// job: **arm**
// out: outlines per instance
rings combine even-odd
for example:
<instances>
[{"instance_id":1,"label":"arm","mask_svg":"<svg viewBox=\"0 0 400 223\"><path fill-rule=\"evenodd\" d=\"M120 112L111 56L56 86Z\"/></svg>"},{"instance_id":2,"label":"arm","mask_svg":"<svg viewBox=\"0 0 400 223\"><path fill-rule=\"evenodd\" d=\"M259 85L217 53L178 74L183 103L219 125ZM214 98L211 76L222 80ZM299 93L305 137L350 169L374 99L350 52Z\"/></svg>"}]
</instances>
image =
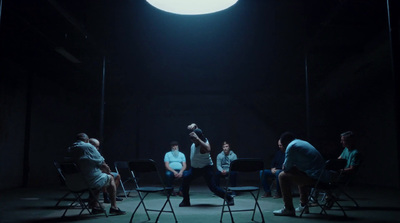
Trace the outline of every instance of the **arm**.
<instances>
[{"instance_id":1,"label":"arm","mask_svg":"<svg viewBox=\"0 0 400 223\"><path fill-rule=\"evenodd\" d=\"M194 142L196 145L200 145L200 151L203 155L205 153L209 153L211 152L211 148L209 143L207 142L202 141L197 135L195 132L191 132L189 135L194 138Z\"/></svg>"},{"instance_id":2,"label":"arm","mask_svg":"<svg viewBox=\"0 0 400 223\"><path fill-rule=\"evenodd\" d=\"M180 171L178 171L180 172L176 174L178 175L175 175L175 177L180 178L183 176L183 173L186 168L186 162L182 162L182 167Z\"/></svg>"},{"instance_id":3,"label":"arm","mask_svg":"<svg viewBox=\"0 0 400 223\"><path fill-rule=\"evenodd\" d=\"M174 175L178 174L178 172L177 172L169 166L169 162L167 161L163 163L165 163L165 168L170 171L174 173Z\"/></svg>"},{"instance_id":4,"label":"arm","mask_svg":"<svg viewBox=\"0 0 400 223\"><path fill-rule=\"evenodd\" d=\"M218 154L216 160L217 163L216 164L217 170L221 172L222 174L223 171L221 163L221 158L220 154Z\"/></svg>"}]
</instances>

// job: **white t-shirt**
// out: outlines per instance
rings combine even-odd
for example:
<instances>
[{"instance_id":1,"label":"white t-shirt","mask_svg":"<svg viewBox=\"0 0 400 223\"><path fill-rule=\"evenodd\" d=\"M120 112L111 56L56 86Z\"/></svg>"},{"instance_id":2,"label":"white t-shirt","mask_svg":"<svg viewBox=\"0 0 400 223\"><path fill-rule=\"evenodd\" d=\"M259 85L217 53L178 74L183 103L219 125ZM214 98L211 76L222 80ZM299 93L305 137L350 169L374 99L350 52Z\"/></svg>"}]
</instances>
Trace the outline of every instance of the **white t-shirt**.
<instances>
[{"instance_id":1,"label":"white t-shirt","mask_svg":"<svg viewBox=\"0 0 400 223\"><path fill-rule=\"evenodd\" d=\"M191 146L191 156L190 154L191 162L191 166L195 168L202 168L209 165L213 165L212 159L211 158L210 153L206 153L202 154L200 152L200 146L198 146L196 147L194 143ZM208 140L206 140L206 143L208 143Z\"/></svg>"},{"instance_id":2,"label":"white t-shirt","mask_svg":"<svg viewBox=\"0 0 400 223\"><path fill-rule=\"evenodd\" d=\"M181 170L182 168L182 163L185 162L186 162L185 155L182 153L180 151L177 157L174 156L172 151L166 153L164 158L164 162L169 162L169 165L172 169L177 170Z\"/></svg>"}]
</instances>

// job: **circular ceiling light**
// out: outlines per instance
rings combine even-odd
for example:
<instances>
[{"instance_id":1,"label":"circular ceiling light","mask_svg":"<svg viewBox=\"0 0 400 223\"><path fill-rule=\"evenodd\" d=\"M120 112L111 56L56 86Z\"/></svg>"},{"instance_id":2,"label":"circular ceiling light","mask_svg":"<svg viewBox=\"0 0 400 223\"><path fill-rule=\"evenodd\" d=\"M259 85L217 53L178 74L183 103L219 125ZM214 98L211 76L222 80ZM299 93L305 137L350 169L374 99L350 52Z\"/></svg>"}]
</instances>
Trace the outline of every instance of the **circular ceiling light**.
<instances>
[{"instance_id":1,"label":"circular ceiling light","mask_svg":"<svg viewBox=\"0 0 400 223\"><path fill-rule=\"evenodd\" d=\"M239 0L147 0L148 3L157 8L164 11L177 14L186 15L194 15L207 14L217 12L225 9L230 7L235 4Z\"/></svg>"}]
</instances>

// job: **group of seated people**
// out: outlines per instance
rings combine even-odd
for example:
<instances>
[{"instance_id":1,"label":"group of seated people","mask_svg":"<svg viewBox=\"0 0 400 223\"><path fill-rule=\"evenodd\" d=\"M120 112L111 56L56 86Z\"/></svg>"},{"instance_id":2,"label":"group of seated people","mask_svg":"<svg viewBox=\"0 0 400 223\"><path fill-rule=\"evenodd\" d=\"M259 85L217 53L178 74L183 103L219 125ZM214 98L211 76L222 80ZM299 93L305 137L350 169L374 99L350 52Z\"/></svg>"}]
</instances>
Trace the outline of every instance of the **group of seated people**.
<instances>
[{"instance_id":1,"label":"group of seated people","mask_svg":"<svg viewBox=\"0 0 400 223\"><path fill-rule=\"evenodd\" d=\"M278 141L278 149L271 163L271 168L260 171L260 175L265 193L262 197L272 197L270 181L276 178L276 193L273 198L283 198L284 207L272 213L277 216L295 216L296 211L302 211L308 202L309 186L314 184L320 176L326 161L317 149L308 142L296 138L291 132L284 132ZM170 143L171 151L167 152L164 157L166 186L173 188L173 180L183 178L182 182L176 194L173 189L169 191L170 195L181 195L183 199L179 206L184 207L191 206L189 192L191 182L200 176L204 178L210 190L217 196L226 199L227 205L234 205L234 194L228 193L219 186L220 178L230 175L230 185L236 186L237 173L229 171L230 163L237 159L237 155L230 149L229 143L223 142L222 149L216 159L216 171L214 171L213 164L210 154L211 148L208 140L204 135L202 130L194 123L187 127L190 131L189 136L193 143L191 146L190 155L191 166L187 168L185 155L179 151L179 144L175 140ZM99 152L99 140L91 139L84 133L78 133L76 142L69 148L69 156L75 160L92 188L102 188L96 192L96 197L102 189L104 193L104 199L111 203L110 214L124 214L127 212L120 210L115 202L120 199L115 195L120 176L116 173L112 172ZM355 148L353 132L349 131L341 134L341 143L344 149L338 159L347 159L347 165L342 174L349 176L356 172L361 161L359 151ZM298 186L300 197L300 204L299 208L294 208L291 189L293 184ZM102 210L93 199L89 199L89 205L95 214ZM331 176L327 173L321 177L322 181L328 182Z\"/></svg>"}]
</instances>

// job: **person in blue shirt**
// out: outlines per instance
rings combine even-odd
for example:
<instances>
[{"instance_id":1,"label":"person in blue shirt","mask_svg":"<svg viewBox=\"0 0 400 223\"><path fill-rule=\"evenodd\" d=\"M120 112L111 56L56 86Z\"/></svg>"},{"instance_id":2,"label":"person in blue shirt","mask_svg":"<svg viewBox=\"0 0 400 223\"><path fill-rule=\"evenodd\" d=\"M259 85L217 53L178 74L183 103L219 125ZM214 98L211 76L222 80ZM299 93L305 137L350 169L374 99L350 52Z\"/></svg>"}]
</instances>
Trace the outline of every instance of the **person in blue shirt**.
<instances>
[{"instance_id":1,"label":"person in blue shirt","mask_svg":"<svg viewBox=\"0 0 400 223\"><path fill-rule=\"evenodd\" d=\"M171 151L167 152L164 157L164 162L166 170L166 186L168 187L172 187L172 183L175 179L179 179L183 177L184 172L186 168L186 160L185 155L181 152L179 150L179 145L177 141L173 141L170 143L171 149ZM171 196L175 196L176 194L173 188L170 192ZM181 186L178 192L178 195L182 196L182 189Z\"/></svg>"},{"instance_id":2,"label":"person in blue shirt","mask_svg":"<svg viewBox=\"0 0 400 223\"><path fill-rule=\"evenodd\" d=\"M341 134L341 143L344 148L341 154L338 158L339 159L345 159L347 160L347 164L345 168L342 173L343 175L348 176L353 174L358 171L359 166L361 163L361 155L359 151L355 148L355 137L353 132L352 131L348 131Z\"/></svg>"},{"instance_id":3,"label":"person in blue shirt","mask_svg":"<svg viewBox=\"0 0 400 223\"><path fill-rule=\"evenodd\" d=\"M284 205L283 209L273 211L273 214L277 216L296 216L295 211L302 211L309 206L306 206L310 189L309 185L314 185L320 176L321 182L329 182L331 173L323 171L325 160L317 149L308 142L303 140L297 139L296 138L293 133L286 132L281 135L280 139L285 152L285 160L283 166L283 170L279 175L280 184ZM300 206L295 209L293 205L292 194L291 188L292 184L297 185L300 193ZM309 210L304 210L306 214ZM321 173L325 173L322 176Z\"/></svg>"},{"instance_id":4,"label":"person in blue shirt","mask_svg":"<svg viewBox=\"0 0 400 223\"><path fill-rule=\"evenodd\" d=\"M271 162L271 169L266 169L262 171L260 171L260 177L264 177L262 179L261 178L263 187L265 193L262 196L263 198L268 197L272 197L271 190L270 182L271 178L276 180L276 195L274 195L274 199L280 198L282 197L281 192L279 181L279 175L282 171L283 165L285 158L285 153L282 145L280 140L278 140L278 145L279 149L275 154L274 158Z\"/></svg>"}]
</instances>

